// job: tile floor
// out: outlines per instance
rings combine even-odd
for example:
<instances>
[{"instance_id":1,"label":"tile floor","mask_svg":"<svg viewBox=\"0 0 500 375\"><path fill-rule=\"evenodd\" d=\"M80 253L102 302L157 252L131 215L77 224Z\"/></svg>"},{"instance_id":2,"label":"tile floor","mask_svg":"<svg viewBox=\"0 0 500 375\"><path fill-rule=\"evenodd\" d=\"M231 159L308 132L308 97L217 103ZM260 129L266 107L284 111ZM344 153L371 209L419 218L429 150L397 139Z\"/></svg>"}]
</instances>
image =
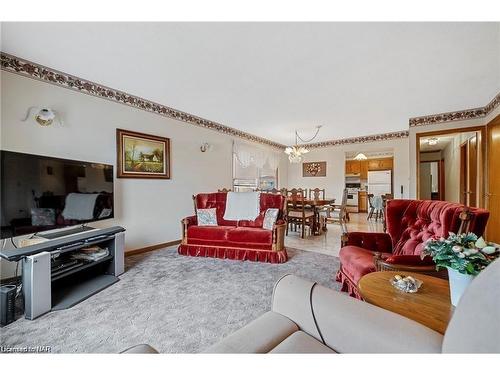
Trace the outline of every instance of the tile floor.
<instances>
[{"instance_id":1,"label":"tile floor","mask_svg":"<svg viewBox=\"0 0 500 375\"><path fill-rule=\"evenodd\" d=\"M320 253L328 255L338 256L341 244L341 237L342 231L340 225L337 223L329 223L327 227L328 231L321 235L317 236L306 236L303 240L300 236L300 231L294 232L290 230L288 236L285 237L285 245L289 247L309 251ZM350 232L356 231L379 232L383 232L383 225L382 221L366 220L367 214L363 213L350 213L350 222L347 223L347 230Z\"/></svg>"}]
</instances>

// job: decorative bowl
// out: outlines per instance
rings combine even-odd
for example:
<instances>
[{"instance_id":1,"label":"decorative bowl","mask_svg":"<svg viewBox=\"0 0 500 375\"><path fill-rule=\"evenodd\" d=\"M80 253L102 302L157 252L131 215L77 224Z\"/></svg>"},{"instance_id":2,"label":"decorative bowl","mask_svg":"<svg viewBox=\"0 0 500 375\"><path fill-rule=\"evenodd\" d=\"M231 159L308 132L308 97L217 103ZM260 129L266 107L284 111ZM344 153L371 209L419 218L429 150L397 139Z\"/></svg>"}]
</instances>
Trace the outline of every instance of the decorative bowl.
<instances>
[{"instance_id":1,"label":"decorative bowl","mask_svg":"<svg viewBox=\"0 0 500 375\"><path fill-rule=\"evenodd\" d=\"M423 283L422 281L415 278L411 276L400 275L396 275L390 279L390 283L394 286L393 287L406 293L416 293Z\"/></svg>"}]
</instances>

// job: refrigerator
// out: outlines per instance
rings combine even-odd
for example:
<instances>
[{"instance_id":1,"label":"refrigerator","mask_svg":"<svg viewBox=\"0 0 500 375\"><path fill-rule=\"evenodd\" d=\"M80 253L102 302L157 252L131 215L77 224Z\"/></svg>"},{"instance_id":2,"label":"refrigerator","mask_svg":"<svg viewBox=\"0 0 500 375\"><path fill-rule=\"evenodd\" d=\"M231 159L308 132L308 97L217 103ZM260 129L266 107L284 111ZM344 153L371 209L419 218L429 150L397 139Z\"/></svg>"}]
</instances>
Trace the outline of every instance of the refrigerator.
<instances>
[{"instance_id":1,"label":"refrigerator","mask_svg":"<svg viewBox=\"0 0 500 375\"><path fill-rule=\"evenodd\" d=\"M392 170L382 170L380 171L368 171L368 194L372 194L375 196L379 196L385 194L392 194Z\"/></svg>"}]
</instances>

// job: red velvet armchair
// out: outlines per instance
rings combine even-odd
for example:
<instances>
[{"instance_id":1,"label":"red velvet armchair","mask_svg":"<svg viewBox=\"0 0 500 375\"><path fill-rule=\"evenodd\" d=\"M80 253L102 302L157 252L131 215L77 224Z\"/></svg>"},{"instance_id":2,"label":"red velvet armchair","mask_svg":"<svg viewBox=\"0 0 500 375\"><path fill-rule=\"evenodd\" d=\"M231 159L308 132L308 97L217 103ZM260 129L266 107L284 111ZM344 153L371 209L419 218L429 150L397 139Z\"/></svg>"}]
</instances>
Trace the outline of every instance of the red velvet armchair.
<instances>
[{"instance_id":1,"label":"red velvet armchair","mask_svg":"<svg viewBox=\"0 0 500 375\"><path fill-rule=\"evenodd\" d=\"M387 201L386 210L386 217L387 233L376 233L352 232L344 235L343 246L340 252L340 268L336 276L336 280L342 283L342 291L348 292L351 296L361 299L358 290L357 285L362 276L368 273L380 270L395 270L405 272L417 272L431 274L437 276L434 263L431 258L427 257L422 260L420 255L426 241L430 238L447 237L449 232L473 232L479 236L483 234L489 215L489 211L478 208L469 208L465 210L463 205L444 201L395 199Z\"/></svg>"},{"instance_id":2,"label":"red velvet armchair","mask_svg":"<svg viewBox=\"0 0 500 375\"><path fill-rule=\"evenodd\" d=\"M232 221L224 220L224 216L226 205L227 192L220 192L216 193L205 193L194 196L195 209L216 208L216 213L218 226L198 226L196 215L182 219L182 241L177 252L182 255L228 259L258 261L272 263L283 263L287 261L287 255L284 243L286 225L283 218L285 201L285 197L280 194L260 193L260 215L253 221L246 220ZM279 214L272 230L262 229L264 216L268 208L279 208Z\"/></svg>"}]
</instances>

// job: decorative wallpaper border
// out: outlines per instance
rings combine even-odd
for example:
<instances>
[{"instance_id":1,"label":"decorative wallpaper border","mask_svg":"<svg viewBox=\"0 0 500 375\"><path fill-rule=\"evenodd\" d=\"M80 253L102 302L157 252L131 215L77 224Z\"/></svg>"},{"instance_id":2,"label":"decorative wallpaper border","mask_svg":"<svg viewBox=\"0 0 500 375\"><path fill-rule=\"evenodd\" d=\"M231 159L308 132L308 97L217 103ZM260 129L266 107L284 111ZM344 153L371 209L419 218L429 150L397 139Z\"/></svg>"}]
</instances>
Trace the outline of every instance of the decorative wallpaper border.
<instances>
[{"instance_id":1,"label":"decorative wallpaper border","mask_svg":"<svg viewBox=\"0 0 500 375\"><path fill-rule=\"evenodd\" d=\"M458 121L482 118L486 116L493 111L496 107L500 105L500 93L498 93L486 106L478 108L464 110L437 114L425 116L410 118L409 121L409 126L412 127L437 124L448 122Z\"/></svg>"},{"instance_id":2,"label":"decorative wallpaper border","mask_svg":"<svg viewBox=\"0 0 500 375\"><path fill-rule=\"evenodd\" d=\"M220 132L227 135L234 136L273 147L283 149L285 146L273 141L247 133L216 122L211 121L158 103L117 90L62 72L43 66L3 52L0 52L2 70L49 83L79 92L109 100L191 124Z\"/></svg>"},{"instance_id":3,"label":"decorative wallpaper border","mask_svg":"<svg viewBox=\"0 0 500 375\"><path fill-rule=\"evenodd\" d=\"M337 146L349 144L355 144L383 141L406 138L409 136L409 130L401 131L380 134L339 139L307 144L303 145L309 148L320 148L333 146Z\"/></svg>"},{"instance_id":4,"label":"decorative wallpaper border","mask_svg":"<svg viewBox=\"0 0 500 375\"><path fill-rule=\"evenodd\" d=\"M224 134L241 138L250 141L281 149L286 148L282 144L212 121L136 96L117 90L59 71L41 65L0 51L1 63L2 70L48 83L75 91L105 99L198 126L217 131ZM493 100L484 107L412 118L408 119L410 127L420 126L485 117L500 104L500 93L498 93ZM405 138L409 137L409 130L372 135L330 140L303 145L311 149L316 148L383 141Z\"/></svg>"}]
</instances>

